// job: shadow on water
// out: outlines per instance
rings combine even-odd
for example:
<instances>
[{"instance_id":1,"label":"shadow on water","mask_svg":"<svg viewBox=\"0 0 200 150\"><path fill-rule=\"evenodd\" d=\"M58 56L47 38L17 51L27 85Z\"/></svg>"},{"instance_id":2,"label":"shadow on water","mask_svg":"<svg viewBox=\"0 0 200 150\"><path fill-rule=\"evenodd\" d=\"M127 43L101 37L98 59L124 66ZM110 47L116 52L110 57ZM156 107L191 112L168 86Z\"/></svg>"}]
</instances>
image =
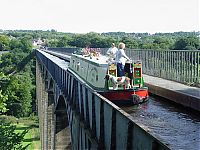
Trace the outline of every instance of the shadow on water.
<instances>
[{"instance_id":1,"label":"shadow on water","mask_svg":"<svg viewBox=\"0 0 200 150\"><path fill-rule=\"evenodd\" d=\"M195 110L188 107L183 107L185 106L176 103L167 99L154 95L152 95L151 99L156 102L160 104L159 105L166 109L167 110L172 112L177 113L186 117L189 118L198 122L200 121L200 117L199 112Z\"/></svg>"},{"instance_id":2,"label":"shadow on water","mask_svg":"<svg viewBox=\"0 0 200 150\"><path fill-rule=\"evenodd\" d=\"M134 113L135 112L140 111L141 107L143 109L147 109L149 101L146 101L146 102L136 105L131 106L129 105L117 105L126 112L130 114Z\"/></svg>"},{"instance_id":3,"label":"shadow on water","mask_svg":"<svg viewBox=\"0 0 200 150\"><path fill-rule=\"evenodd\" d=\"M150 96L149 101L145 103L136 106L132 106L122 107L121 108L132 116L133 119L136 123L141 124L147 127L152 134L156 135L159 139L165 143L169 144L168 146L172 149L176 150L177 149L187 150L190 149L195 150L199 150L200 148L200 116L197 112L182 106L181 106L162 98L154 96Z\"/></svg>"}]
</instances>

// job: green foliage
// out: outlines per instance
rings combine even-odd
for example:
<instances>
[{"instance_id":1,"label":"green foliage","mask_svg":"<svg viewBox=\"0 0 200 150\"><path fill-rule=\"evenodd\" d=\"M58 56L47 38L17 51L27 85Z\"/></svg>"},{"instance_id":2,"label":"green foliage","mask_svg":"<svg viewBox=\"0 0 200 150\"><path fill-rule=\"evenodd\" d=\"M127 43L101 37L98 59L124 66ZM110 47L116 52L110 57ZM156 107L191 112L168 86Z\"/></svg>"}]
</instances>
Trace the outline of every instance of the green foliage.
<instances>
[{"instance_id":1,"label":"green foliage","mask_svg":"<svg viewBox=\"0 0 200 150\"><path fill-rule=\"evenodd\" d=\"M5 74L9 74L15 71L21 70L19 69L22 68L24 69L25 72L26 69L30 70L30 64L33 62L31 61L32 55L31 54L27 53L21 52L21 49L17 49L19 48L15 49L11 52L10 53L6 53L1 56L0 71L4 72ZM29 64L29 65L26 66L26 64ZM29 55L30 55L31 55L30 57ZM28 59L30 60L27 60Z\"/></svg>"},{"instance_id":2,"label":"green foliage","mask_svg":"<svg viewBox=\"0 0 200 150\"><path fill-rule=\"evenodd\" d=\"M11 76L10 84L9 82L6 92L7 96L8 94L7 106L9 110L7 113L7 114L16 116L17 117L21 117L28 116L31 112L31 104L32 100L31 91L33 87L32 84L32 80L29 74L28 73L24 73L22 74L18 74L12 77Z\"/></svg>"},{"instance_id":3,"label":"green foliage","mask_svg":"<svg viewBox=\"0 0 200 150\"><path fill-rule=\"evenodd\" d=\"M110 37L100 36L102 35L92 32L85 34L75 34L68 43L70 46L75 47L84 47L101 48L105 48L110 47L110 44L114 42L115 44L116 40L114 38Z\"/></svg>"},{"instance_id":4,"label":"green foliage","mask_svg":"<svg viewBox=\"0 0 200 150\"><path fill-rule=\"evenodd\" d=\"M8 84L9 78L6 76L1 72L0 73L0 114L5 113L7 110L6 105L7 107L6 101L7 103L8 97L7 93L6 95L5 92L2 91L3 89L5 91L6 87L5 89L7 82Z\"/></svg>"},{"instance_id":5,"label":"green foliage","mask_svg":"<svg viewBox=\"0 0 200 150\"><path fill-rule=\"evenodd\" d=\"M10 70L11 70L13 66L11 65L13 65L13 61L12 57L13 57L12 53L4 53L6 54L2 54L2 56L0 58L1 61L0 66L0 71L5 73L5 74Z\"/></svg>"},{"instance_id":6,"label":"green foliage","mask_svg":"<svg viewBox=\"0 0 200 150\"><path fill-rule=\"evenodd\" d=\"M64 36L59 38L57 43L57 47L69 47L69 45L68 44L71 39L70 37Z\"/></svg>"},{"instance_id":7,"label":"green foliage","mask_svg":"<svg viewBox=\"0 0 200 150\"><path fill-rule=\"evenodd\" d=\"M10 50L18 49L22 48L22 42L21 44L20 40L16 39L11 39L10 44L9 42Z\"/></svg>"},{"instance_id":8,"label":"green foliage","mask_svg":"<svg viewBox=\"0 0 200 150\"><path fill-rule=\"evenodd\" d=\"M166 37L162 37L158 36L160 37L155 37L154 41L153 42L154 47L158 48L156 49L161 49L166 50L171 48L172 44L172 39Z\"/></svg>"},{"instance_id":9,"label":"green foliage","mask_svg":"<svg viewBox=\"0 0 200 150\"><path fill-rule=\"evenodd\" d=\"M47 46L50 47L57 47L58 40L50 40L47 42Z\"/></svg>"},{"instance_id":10,"label":"green foliage","mask_svg":"<svg viewBox=\"0 0 200 150\"><path fill-rule=\"evenodd\" d=\"M0 51L4 51L9 50L9 40L8 36L2 35L0 35Z\"/></svg>"},{"instance_id":11,"label":"green foliage","mask_svg":"<svg viewBox=\"0 0 200 150\"><path fill-rule=\"evenodd\" d=\"M26 131L28 131L23 138L23 139L20 144L24 149L29 150L37 150L41 149L40 146L40 141L39 126L38 117L34 115L30 115L30 117L17 118L12 116L0 115L0 123L3 119L4 123L5 124L9 124L13 126L15 125L16 126L15 129L14 134L19 134L19 135ZM3 133L0 133L0 137L3 134ZM21 149L19 148L12 148L15 149ZM5 149L7 148L5 147L4 147ZM0 143L1 145L1 140ZM0 131L1 132L1 128ZM2 148L1 146L0 148Z\"/></svg>"},{"instance_id":12,"label":"green foliage","mask_svg":"<svg viewBox=\"0 0 200 150\"><path fill-rule=\"evenodd\" d=\"M1 92L0 96L1 98L0 108L2 108L2 113L17 116L17 117L28 116L31 112L32 94L35 98L35 90L32 90L36 87L32 84L34 83L35 84L34 76L32 70L33 61L30 60L33 58L32 47L31 39L30 35L25 35L22 37L13 38L10 42L9 45L12 51L9 53L3 54L0 58L0 71L5 73L8 76L10 76L10 78L5 84L1 84ZM7 112L5 111L8 110Z\"/></svg>"},{"instance_id":13,"label":"green foliage","mask_svg":"<svg viewBox=\"0 0 200 150\"><path fill-rule=\"evenodd\" d=\"M32 44L31 39L26 38L28 37L23 37L25 38L20 39L21 44L21 48L22 52L29 53L32 51Z\"/></svg>"},{"instance_id":14,"label":"green foliage","mask_svg":"<svg viewBox=\"0 0 200 150\"><path fill-rule=\"evenodd\" d=\"M7 95L3 95L2 92L2 90L0 90L0 114L1 114L7 111L6 106L7 106L6 101L8 100L8 96Z\"/></svg>"},{"instance_id":15,"label":"green foliage","mask_svg":"<svg viewBox=\"0 0 200 150\"><path fill-rule=\"evenodd\" d=\"M200 48L200 43L199 45L200 41L199 38L195 36L187 36L189 37L184 37L180 38L176 41L174 45L174 49L181 50L195 50Z\"/></svg>"},{"instance_id":16,"label":"green foliage","mask_svg":"<svg viewBox=\"0 0 200 150\"><path fill-rule=\"evenodd\" d=\"M125 43L126 43L126 47L134 49L138 49L139 47L139 43L138 45L137 39L128 37L122 37L122 42Z\"/></svg>"},{"instance_id":17,"label":"green foliage","mask_svg":"<svg viewBox=\"0 0 200 150\"><path fill-rule=\"evenodd\" d=\"M21 133L17 133L15 132L16 128L16 126L15 125L11 125L11 123L6 122L4 118L3 120L1 117L0 122L0 149L3 150L9 150L13 149L24 150L30 145L23 146L22 143L25 135L28 131L29 130L25 130Z\"/></svg>"}]
</instances>

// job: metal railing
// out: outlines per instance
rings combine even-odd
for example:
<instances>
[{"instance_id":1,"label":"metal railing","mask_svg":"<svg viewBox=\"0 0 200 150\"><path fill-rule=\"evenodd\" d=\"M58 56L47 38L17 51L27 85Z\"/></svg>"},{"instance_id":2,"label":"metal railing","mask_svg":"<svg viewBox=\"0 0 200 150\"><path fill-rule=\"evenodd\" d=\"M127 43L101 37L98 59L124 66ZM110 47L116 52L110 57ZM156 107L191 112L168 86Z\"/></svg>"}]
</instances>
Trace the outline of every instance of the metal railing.
<instances>
[{"instance_id":1,"label":"metal railing","mask_svg":"<svg viewBox=\"0 0 200 150\"><path fill-rule=\"evenodd\" d=\"M127 49L125 52L133 61L136 60L141 60L142 62L143 69L143 73L149 75L175 81L178 82L189 85L198 86L200 87L200 51L198 50L195 51L193 50L144 50L136 49L138 50L131 49ZM101 50L102 54L105 54L107 49L103 49Z\"/></svg>"},{"instance_id":2,"label":"metal railing","mask_svg":"<svg viewBox=\"0 0 200 150\"><path fill-rule=\"evenodd\" d=\"M143 69L143 73L148 75L162 78L178 82L189 85L196 86L200 87L200 50L154 50L128 49L124 52L134 61L135 60L141 60L142 62ZM56 50L57 52L66 53L71 53L81 48L55 48L57 49L48 48L48 50ZM107 49L109 48L101 48L100 50L102 54L106 54Z\"/></svg>"}]
</instances>

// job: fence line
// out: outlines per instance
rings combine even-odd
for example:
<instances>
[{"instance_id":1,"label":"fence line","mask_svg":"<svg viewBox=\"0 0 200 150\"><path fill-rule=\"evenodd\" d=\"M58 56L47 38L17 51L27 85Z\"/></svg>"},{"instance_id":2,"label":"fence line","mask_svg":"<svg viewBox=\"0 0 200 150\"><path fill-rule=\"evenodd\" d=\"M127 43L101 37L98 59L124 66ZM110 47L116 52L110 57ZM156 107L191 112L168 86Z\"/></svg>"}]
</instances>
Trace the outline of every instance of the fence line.
<instances>
[{"instance_id":1,"label":"fence line","mask_svg":"<svg viewBox=\"0 0 200 150\"><path fill-rule=\"evenodd\" d=\"M129 50L131 54L130 58L131 57L134 60L138 60L136 59L142 60L143 64L143 73L149 75L157 77L165 78L166 79L175 81L190 85L198 86L200 83L200 51L179 51L181 50L173 51L165 51L145 50Z\"/></svg>"},{"instance_id":2,"label":"fence line","mask_svg":"<svg viewBox=\"0 0 200 150\"><path fill-rule=\"evenodd\" d=\"M169 80L171 80L185 84L195 86L199 86L200 88L200 51L198 50L150 50L132 49L128 49L124 51L126 52L126 53L133 61L136 60L141 60L142 62L143 69L143 73L149 75L162 78ZM51 50L64 53L71 53L80 49L81 48L48 48L48 50ZM102 54L106 54L107 49L109 48L101 48L100 50Z\"/></svg>"}]
</instances>

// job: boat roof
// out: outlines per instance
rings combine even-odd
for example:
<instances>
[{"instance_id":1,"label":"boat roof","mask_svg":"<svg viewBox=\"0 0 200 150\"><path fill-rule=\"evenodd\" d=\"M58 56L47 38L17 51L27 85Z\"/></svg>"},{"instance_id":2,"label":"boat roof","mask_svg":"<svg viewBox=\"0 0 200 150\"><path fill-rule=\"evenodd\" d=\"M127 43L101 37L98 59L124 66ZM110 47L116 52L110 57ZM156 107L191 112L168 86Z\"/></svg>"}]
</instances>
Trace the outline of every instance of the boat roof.
<instances>
[{"instance_id":1,"label":"boat roof","mask_svg":"<svg viewBox=\"0 0 200 150\"><path fill-rule=\"evenodd\" d=\"M89 63L93 64L97 66L106 67L108 67L108 61L107 63L108 57L104 55L97 56L99 57L93 57L95 56L91 57L87 55L72 54L72 57L76 57L77 58L88 62Z\"/></svg>"}]
</instances>

